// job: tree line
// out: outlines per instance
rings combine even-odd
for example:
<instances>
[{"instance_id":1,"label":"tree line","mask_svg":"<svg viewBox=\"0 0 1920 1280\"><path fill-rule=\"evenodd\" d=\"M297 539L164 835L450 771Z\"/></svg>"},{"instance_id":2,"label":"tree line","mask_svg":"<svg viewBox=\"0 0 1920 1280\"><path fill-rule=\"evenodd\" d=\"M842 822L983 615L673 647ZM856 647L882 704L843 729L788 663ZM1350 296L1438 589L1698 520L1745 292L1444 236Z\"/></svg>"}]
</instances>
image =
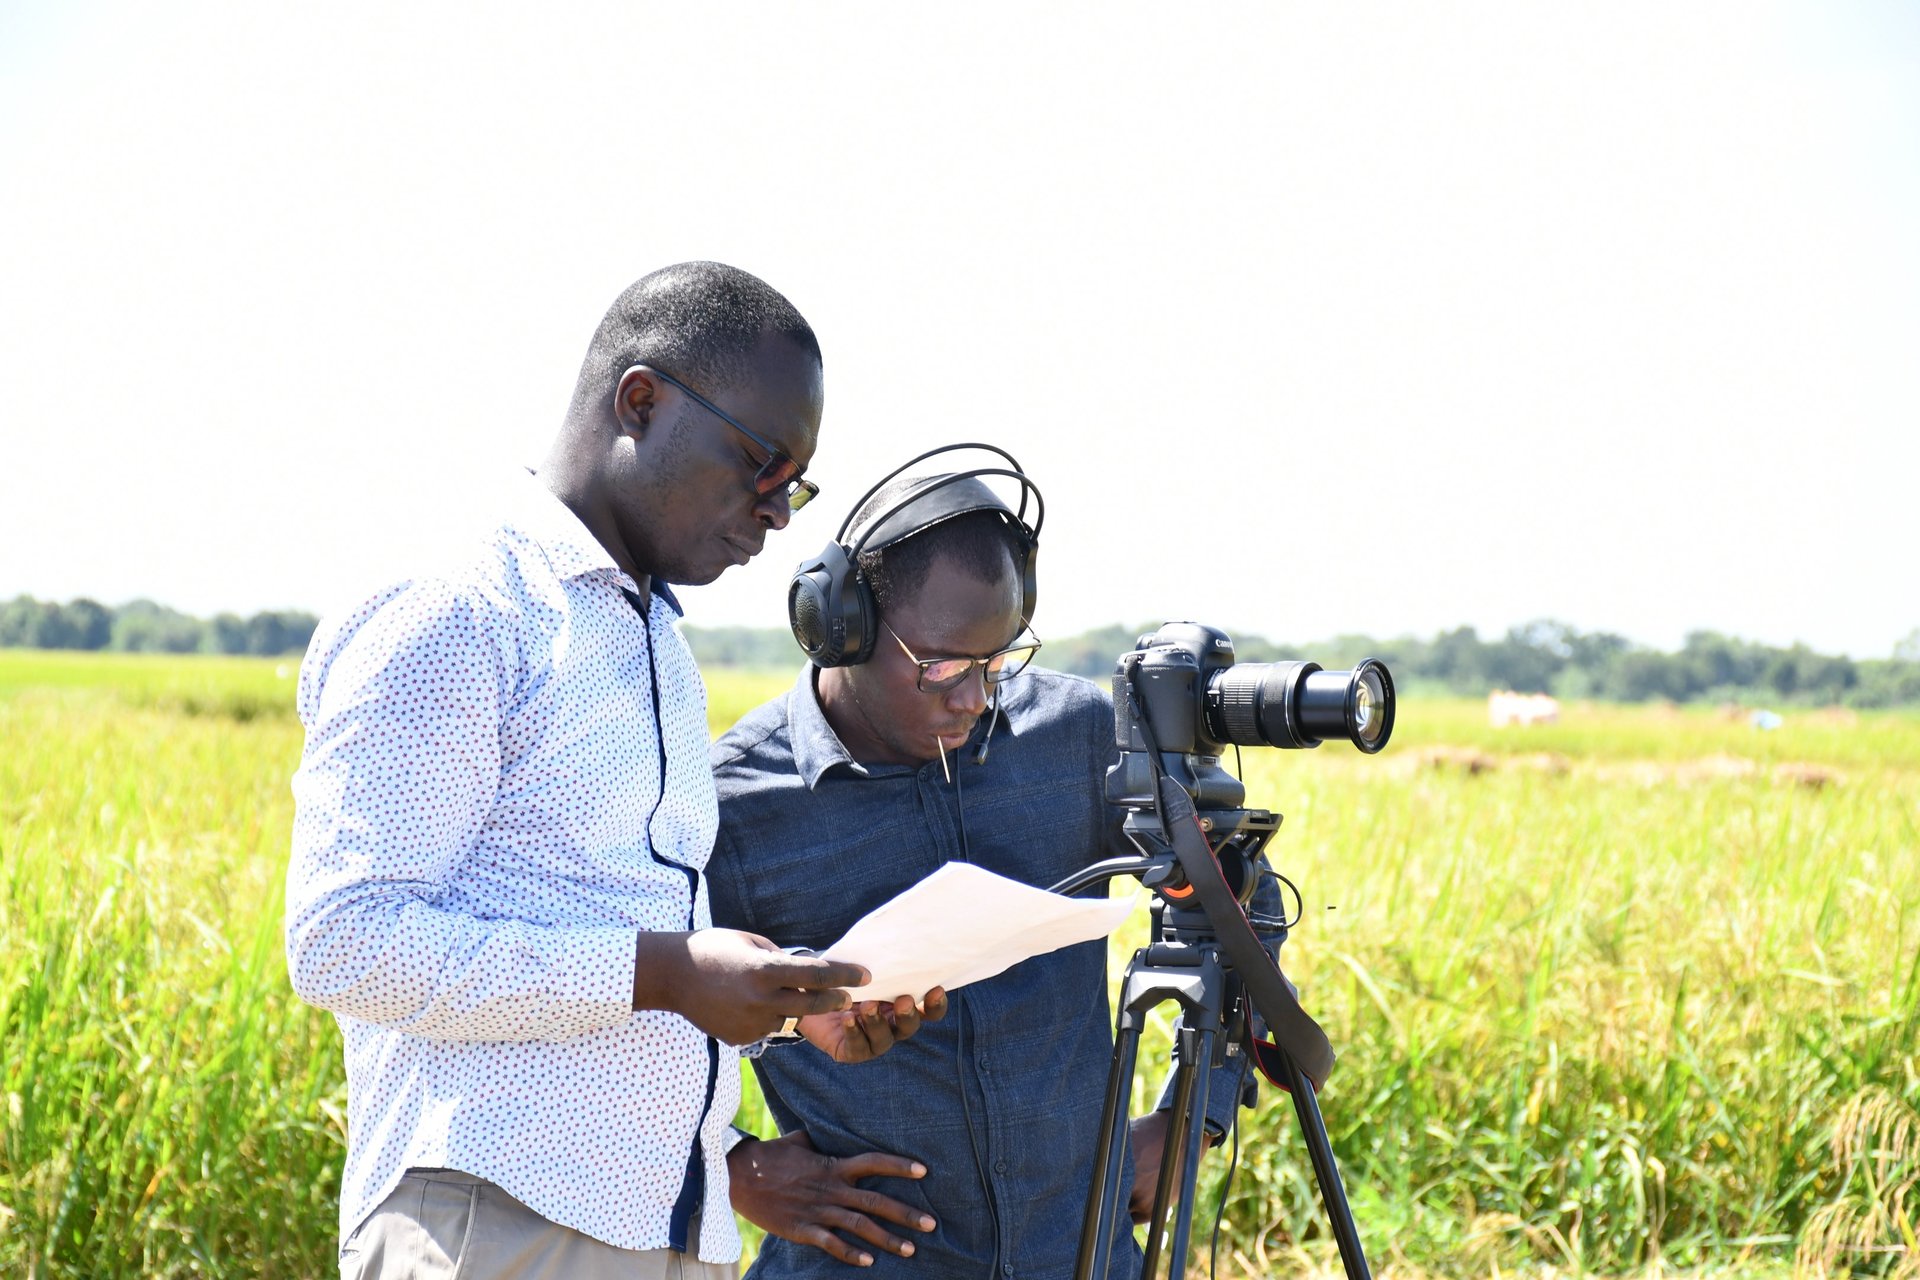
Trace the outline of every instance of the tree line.
<instances>
[{"instance_id":1,"label":"tree line","mask_svg":"<svg viewBox=\"0 0 1920 1280\"><path fill-rule=\"evenodd\" d=\"M1607 632L1584 633L1563 622L1541 620L1511 628L1499 638L1482 638L1473 627L1462 627L1425 639L1345 635L1310 645L1282 644L1251 634L1232 634L1238 663L1308 658L1331 670L1347 667L1367 656L1384 660L1403 689L1421 687L1469 695L1505 690L1624 702L1775 702L1788 705L1847 705L1864 708L1920 705L1920 629L1898 645L1891 658L1862 660L1818 653L1801 644L1781 649L1704 630L1691 633L1677 652L1661 652ZM775 629L685 627L696 657L706 665L781 669L795 667L801 657L789 633ZM1039 664L1100 680L1112 675L1118 657L1154 626L1113 626L1046 641Z\"/></svg>"},{"instance_id":2,"label":"tree line","mask_svg":"<svg viewBox=\"0 0 1920 1280\"><path fill-rule=\"evenodd\" d=\"M113 608L83 597L63 604L22 595L0 606L0 647L187 654L192 653L280 656L303 652L318 622L314 614L297 611L266 611L245 617L225 612L203 620L143 598Z\"/></svg>"},{"instance_id":3,"label":"tree line","mask_svg":"<svg viewBox=\"0 0 1920 1280\"><path fill-rule=\"evenodd\" d=\"M1677 652L1654 650L1608 632L1584 632L1555 620L1537 620L1485 639L1471 626L1442 632L1429 639L1345 635L1309 645L1280 644L1250 633L1233 635L1239 663L1305 658L1335 670L1370 656L1385 660L1403 689L1423 687L1473 696L1498 689L1615 701L1768 702L1871 708L1920 705L1920 628L1897 645L1889 659L1859 659L1816 652L1801 644L1782 649L1705 630L1691 633ZM62 604L21 595L0 608L0 647L275 656L302 653L318 621L313 614L291 610L197 618L143 599L112 608L84 598ZM790 634L782 629L688 626L683 629L699 662L714 667L792 669L802 658ZM1051 668L1103 680L1151 624L1133 628L1114 625L1047 642L1039 661Z\"/></svg>"}]
</instances>

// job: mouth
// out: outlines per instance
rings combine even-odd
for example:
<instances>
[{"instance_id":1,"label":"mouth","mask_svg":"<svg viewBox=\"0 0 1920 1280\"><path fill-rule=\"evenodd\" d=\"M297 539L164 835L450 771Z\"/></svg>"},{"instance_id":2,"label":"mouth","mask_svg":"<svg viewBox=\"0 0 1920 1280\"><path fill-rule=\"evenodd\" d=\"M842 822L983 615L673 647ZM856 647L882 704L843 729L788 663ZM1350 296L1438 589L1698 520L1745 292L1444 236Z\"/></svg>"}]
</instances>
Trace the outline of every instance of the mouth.
<instances>
[{"instance_id":1,"label":"mouth","mask_svg":"<svg viewBox=\"0 0 1920 1280\"><path fill-rule=\"evenodd\" d=\"M761 550L761 546L751 546L739 539L728 535L722 535L721 540L725 543L736 558L736 564L745 565Z\"/></svg>"},{"instance_id":2,"label":"mouth","mask_svg":"<svg viewBox=\"0 0 1920 1280\"><path fill-rule=\"evenodd\" d=\"M963 746L971 734L973 726L968 725L961 728L939 733L934 735L945 748L950 751L956 750Z\"/></svg>"}]
</instances>

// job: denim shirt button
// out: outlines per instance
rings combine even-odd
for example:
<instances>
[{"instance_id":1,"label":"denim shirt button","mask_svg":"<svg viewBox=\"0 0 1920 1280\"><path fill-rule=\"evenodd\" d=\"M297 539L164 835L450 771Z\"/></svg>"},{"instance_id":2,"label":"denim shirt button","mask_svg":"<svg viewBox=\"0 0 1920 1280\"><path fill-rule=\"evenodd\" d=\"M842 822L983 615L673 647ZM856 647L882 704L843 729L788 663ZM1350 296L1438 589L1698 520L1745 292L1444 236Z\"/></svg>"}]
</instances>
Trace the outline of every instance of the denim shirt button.
<instances>
[{"instance_id":1,"label":"denim shirt button","mask_svg":"<svg viewBox=\"0 0 1920 1280\"><path fill-rule=\"evenodd\" d=\"M1007 1166L1005 1159L996 1160L995 1167L996 1172L1005 1173Z\"/></svg>"},{"instance_id":2,"label":"denim shirt button","mask_svg":"<svg viewBox=\"0 0 1920 1280\"><path fill-rule=\"evenodd\" d=\"M1013 1276L1013 1265L1009 1262L1003 1263L1002 1270L1004 1275L1009 1276Z\"/></svg>"}]
</instances>

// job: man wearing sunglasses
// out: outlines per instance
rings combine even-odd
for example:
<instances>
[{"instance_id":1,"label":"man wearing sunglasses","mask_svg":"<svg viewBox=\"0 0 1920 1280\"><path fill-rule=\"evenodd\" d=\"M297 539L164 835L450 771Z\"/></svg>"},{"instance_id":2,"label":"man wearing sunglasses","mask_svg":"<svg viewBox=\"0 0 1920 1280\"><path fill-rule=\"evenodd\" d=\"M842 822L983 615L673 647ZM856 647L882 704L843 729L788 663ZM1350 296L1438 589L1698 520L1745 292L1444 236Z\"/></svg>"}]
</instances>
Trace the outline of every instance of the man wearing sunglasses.
<instances>
[{"instance_id":1,"label":"man wearing sunglasses","mask_svg":"<svg viewBox=\"0 0 1920 1280\"><path fill-rule=\"evenodd\" d=\"M862 513L894 508L872 528L924 527L856 558L877 615L870 656L841 665L808 666L789 692L748 714L713 746L721 819L711 871L715 920L797 947L827 948L859 917L949 861L964 861L1041 888L1121 848L1120 812L1104 799L1104 772L1116 758L1112 704L1099 685L1029 665L1040 645L1022 612L1032 534L979 480L961 480L980 496L955 500L958 485L936 490L922 477L882 489ZM899 1277L1066 1277L1074 1264L1112 1043L1104 942L1094 941L1036 957L948 995L948 1014L881 1059L843 1070L806 1045L771 1046L754 1064L781 1137L738 1141L729 1155L735 1210L770 1232L749 1277L841 1277L848 1263ZM1148 1209L1167 1117L1158 1112L1135 1121L1129 1158L1135 1213ZM1235 1072L1212 1084L1209 1125L1220 1133L1233 1113ZM1114 1242L1112 1278L1137 1275L1141 1256L1123 1222ZM861 519L838 541L856 549ZM922 484L909 507L896 502Z\"/></svg>"},{"instance_id":2,"label":"man wearing sunglasses","mask_svg":"<svg viewBox=\"0 0 1920 1280\"><path fill-rule=\"evenodd\" d=\"M286 939L291 980L303 999L337 1013L346 1045L349 1120L341 1206L343 1276L732 1277L740 1248L726 1189L725 1143L739 1092L734 1045L795 1030L844 1062L872 1057L918 1026L912 1008L865 1016L844 1011L862 969L783 953L762 937L710 926L706 870L716 819L703 685L679 633L672 584L703 584L752 557L817 490L804 476L822 416L822 368L814 333L788 301L752 275L717 263L686 263L648 275L622 293L596 330L562 426L538 473L519 477L494 520L455 561L396 579L322 625L302 664L298 708L308 735L298 775Z\"/></svg>"}]
</instances>

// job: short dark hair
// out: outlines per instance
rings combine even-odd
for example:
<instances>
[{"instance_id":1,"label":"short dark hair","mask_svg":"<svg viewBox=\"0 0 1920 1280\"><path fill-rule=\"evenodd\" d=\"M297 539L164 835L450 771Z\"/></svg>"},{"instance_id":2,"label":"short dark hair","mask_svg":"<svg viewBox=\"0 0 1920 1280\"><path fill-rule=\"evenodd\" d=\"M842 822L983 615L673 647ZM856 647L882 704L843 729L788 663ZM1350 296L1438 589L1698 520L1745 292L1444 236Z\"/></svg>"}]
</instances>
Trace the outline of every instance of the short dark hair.
<instances>
[{"instance_id":1,"label":"short dark hair","mask_svg":"<svg viewBox=\"0 0 1920 1280\"><path fill-rule=\"evenodd\" d=\"M872 591L880 616L911 601L925 584L933 565L944 559L982 583L991 583L1010 570L1017 577L1025 549L1024 538L1017 532L1007 514L989 508L962 513L878 550L862 551L857 562Z\"/></svg>"},{"instance_id":2,"label":"short dark hair","mask_svg":"<svg viewBox=\"0 0 1920 1280\"><path fill-rule=\"evenodd\" d=\"M717 262L694 261L661 268L632 283L613 303L595 332L577 382L574 404L575 413L611 394L614 383L631 365L646 364L685 380L707 394L738 384L752 352L768 332L785 336L818 363L821 351L810 325L783 295L749 272Z\"/></svg>"}]
</instances>

